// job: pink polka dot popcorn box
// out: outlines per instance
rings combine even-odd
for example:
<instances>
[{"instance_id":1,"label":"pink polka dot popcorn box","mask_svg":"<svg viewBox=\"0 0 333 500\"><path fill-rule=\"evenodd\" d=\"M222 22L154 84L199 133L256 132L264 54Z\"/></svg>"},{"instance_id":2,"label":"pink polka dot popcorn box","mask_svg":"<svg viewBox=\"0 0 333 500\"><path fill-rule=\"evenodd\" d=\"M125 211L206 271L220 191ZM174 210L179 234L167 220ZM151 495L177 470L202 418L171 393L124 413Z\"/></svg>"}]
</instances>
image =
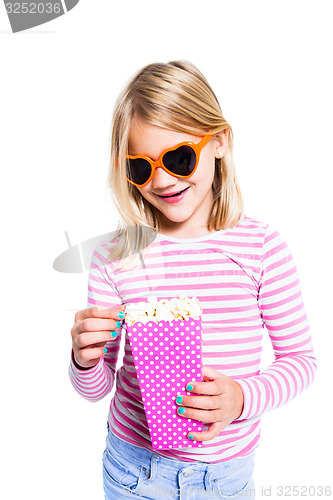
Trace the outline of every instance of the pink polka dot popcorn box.
<instances>
[{"instance_id":1,"label":"pink polka dot popcorn box","mask_svg":"<svg viewBox=\"0 0 333 500\"><path fill-rule=\"evenodd\" d=\"M202 381L202 309L196 296L191 299L184 296L177 298L167 299L158 301L156 297L149 297L147 302L128 304L125 313L125 320L148 425L152 442L153 449L202 447L202 442L188 439L187 435L192 431L202 432L204 423L195 420L182 417L177 413L178 406L175 402L178 395L193 395L186 390L186 385L193 380Z\"/></svg>"}]
</instances>

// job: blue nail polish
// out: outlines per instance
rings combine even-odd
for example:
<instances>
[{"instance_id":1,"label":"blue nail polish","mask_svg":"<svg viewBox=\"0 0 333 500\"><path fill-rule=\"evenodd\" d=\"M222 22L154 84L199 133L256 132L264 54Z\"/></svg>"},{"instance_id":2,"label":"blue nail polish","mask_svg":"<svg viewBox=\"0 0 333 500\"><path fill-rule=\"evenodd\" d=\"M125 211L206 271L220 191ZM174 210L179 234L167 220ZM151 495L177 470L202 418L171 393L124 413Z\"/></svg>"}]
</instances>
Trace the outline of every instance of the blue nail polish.
<instances>
[{"instance_id":1,"label":"blue nail polish","mask_svg":"<svg viewBox=\"0 0 333 500\"><path fill-rule=\"evenodd\" d=\"M179 414L184 414L185 410L185 408L181 407L180 407L178 411Z\"/></svg>"},{"instance_id":2,"label":"blue nail polish","mask_svg":"<svg viewBox=\"0 0 333 500\"><path fill-rule=\"evenodd\" d=\"M182 402L182 396L178 396L176 399L176 403L179 404L183 403Z\"/></svg>"},{"instance_id":3,"label":"blue nail polish","mask_svg":"<svg viewBox=\"0 0 333 500\"><path fill-rule=\"evenodd\" d=\"M115 331L111 331L111 335L113 338L117 337L117 332Z\"/></svg>"},{"instance_id":4,"label":"blue nail polish","mask_svg":"<svg viewBox=\"0 0 333 500\"><path fill-rule=\"evenodd\" d=\"M122 322L118 321L116 323L116 327L118 330L121 326L121 323Z\"/></svg>"},{"instance_id":5,"label":"blue nail polish","mask_svg":"<svg viewBox=\"0 0 333 500\"><path fill-rule=\"evenodd\" d=\"M187 389L189 391L193 390L193 386L191 384L187 384L186 390Z\"/></svg>"},{"instance_id":6,"label":"blue nail polish","mask_svg":"<svg viewBox=\"0 0 333 500\"><path fill-rule=\"evenodd\" d=\"M194 440L194 436L191 434L189 434L188 438L192 440Z\"/></svg>"},{"instance_id":7,"label":"blue nail polish","mask_svg":"<svg viewBox=\"0 0 333 500\"><path fill-rule=\"evenodd\" d=\"M124 319L125 315L125 314L122 310L121 313L120 311L118 315L120 319Z\"/></svg>"},{"instance_id":8,"label":"blue nail polish","mask_svg":"<svg viewBox=\"0 0 333 500\"><path fill-rule=\"evenodd\" d=\"M103 351L105 353L107 353L107 348L104 348Z\"/></svg>"}]
</instances>

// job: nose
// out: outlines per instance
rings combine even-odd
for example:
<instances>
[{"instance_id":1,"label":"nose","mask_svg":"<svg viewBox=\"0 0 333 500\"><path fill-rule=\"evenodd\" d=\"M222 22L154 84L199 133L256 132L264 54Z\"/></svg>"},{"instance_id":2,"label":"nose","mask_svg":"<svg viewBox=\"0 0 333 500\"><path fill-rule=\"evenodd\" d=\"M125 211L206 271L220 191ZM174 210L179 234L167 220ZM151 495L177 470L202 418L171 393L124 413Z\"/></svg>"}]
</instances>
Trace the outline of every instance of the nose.
<instances>
[{"instance_id":1,"label":"nose","mask_svg":"<svg viewBox=\"0 0 333 500\"><path fill-rule=\"evenodd\" d=\"M160 166L155 168L155 171L151 183L152 181L152 188L155 189L160 189L177 185L178 179L167 172Z\"/></svg>"}]
</instances>

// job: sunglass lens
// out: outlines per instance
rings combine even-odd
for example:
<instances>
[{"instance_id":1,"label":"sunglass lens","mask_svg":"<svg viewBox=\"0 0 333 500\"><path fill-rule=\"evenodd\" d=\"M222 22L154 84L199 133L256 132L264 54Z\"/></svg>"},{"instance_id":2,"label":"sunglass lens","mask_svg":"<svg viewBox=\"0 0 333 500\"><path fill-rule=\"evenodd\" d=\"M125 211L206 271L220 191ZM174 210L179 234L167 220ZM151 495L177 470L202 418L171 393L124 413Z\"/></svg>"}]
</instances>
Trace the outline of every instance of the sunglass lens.
<instances>
[{"instance_id":1,"label":"sunglass lens","mask_svg":"<svg viewBox=\"0 0 333 500\"><path fill-rule=\"evenodd\" d=\"M151 166L148 161L143 159L138 158L136 159L127 159L127 166L126 170L128 179L129 179L135 183L141 185L145 183L149 179L151 172Z\"/></svg>"},{"instance_id":2,"label":"sunglass lens","mask_svg":"<svg viewBox=\"0 0 333 500\"><path fill-rule=\"evenodd\" d=\"M189 146L181 146L175 150L166 153L163 158L163 162L166 167L172 172L177 175L188 176L193 172L196 162L196 155L194 150Z\"/></svg>"}]
</instances>

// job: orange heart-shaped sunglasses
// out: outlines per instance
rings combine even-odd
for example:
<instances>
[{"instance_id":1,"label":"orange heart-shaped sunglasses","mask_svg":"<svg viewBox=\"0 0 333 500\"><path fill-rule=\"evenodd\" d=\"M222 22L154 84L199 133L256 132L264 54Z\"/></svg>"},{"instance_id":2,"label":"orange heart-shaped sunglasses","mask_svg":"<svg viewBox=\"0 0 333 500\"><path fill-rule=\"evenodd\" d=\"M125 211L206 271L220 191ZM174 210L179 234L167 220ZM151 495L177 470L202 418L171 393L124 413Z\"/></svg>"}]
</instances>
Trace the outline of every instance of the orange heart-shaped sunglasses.
<instances>
[{"instance_id":1,"label":"orange heart-shaped sunglasses","mask_svg":"<svg viewBox=\"0 0 333 500\"><path fill-rule=\"evenodd\" d=\"M127 180L131 183L137 186L142 187L149 183L153 176L156 168L160 166L169 174L176 177L187 178L193 175L198 165L201 151L204 147L214 135L205 135L198 144L189 141L185 141L163 151L157 161L154 161L146 155L126 155L127 163L126 168L127 176Z\"/></svg>"}]
</instances>

